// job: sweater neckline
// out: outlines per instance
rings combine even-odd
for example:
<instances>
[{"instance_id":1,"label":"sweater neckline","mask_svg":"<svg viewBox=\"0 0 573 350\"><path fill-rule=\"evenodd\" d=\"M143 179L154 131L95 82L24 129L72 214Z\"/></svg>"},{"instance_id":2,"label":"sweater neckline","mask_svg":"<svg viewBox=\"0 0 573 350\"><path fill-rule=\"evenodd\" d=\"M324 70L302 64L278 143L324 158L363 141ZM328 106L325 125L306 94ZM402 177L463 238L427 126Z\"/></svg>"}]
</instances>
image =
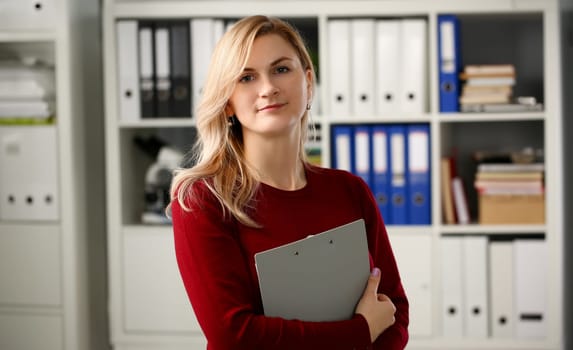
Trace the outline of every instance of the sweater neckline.
<instances>
[{"instance_id":1,"label":"sweater neckline","mask_svg":"<svg viewBox=\"0 0 573 350\"><path fill-rule=\"evenodd\" d=\"M267 193L280 196L289 197L303 196L310 193L313 181L312 170L309 170L309 167L305 165L304 168L305 172L306 182L305 186L299 189L293 190L283 190L261 182L260 185L263 193Z\"/></svg>"}]
</instances>

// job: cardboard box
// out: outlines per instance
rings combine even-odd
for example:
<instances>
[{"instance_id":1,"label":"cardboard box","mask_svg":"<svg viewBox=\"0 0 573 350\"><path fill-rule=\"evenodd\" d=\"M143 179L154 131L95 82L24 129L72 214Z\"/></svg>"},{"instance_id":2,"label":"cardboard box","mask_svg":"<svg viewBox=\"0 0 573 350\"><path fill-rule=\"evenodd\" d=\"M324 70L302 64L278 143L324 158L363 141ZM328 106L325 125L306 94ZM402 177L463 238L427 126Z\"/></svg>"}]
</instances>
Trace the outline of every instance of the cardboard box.
<instances>
[{"instance_id":1,"label":"cardboard box","mask_svg":"<svg viewBox=\"0 0 573 350\"><path fill-rule=\"evenodd\" d=\"M545 224L545 195L487 195L479 194L479 224Z\"/></svg>"}]
</instances>

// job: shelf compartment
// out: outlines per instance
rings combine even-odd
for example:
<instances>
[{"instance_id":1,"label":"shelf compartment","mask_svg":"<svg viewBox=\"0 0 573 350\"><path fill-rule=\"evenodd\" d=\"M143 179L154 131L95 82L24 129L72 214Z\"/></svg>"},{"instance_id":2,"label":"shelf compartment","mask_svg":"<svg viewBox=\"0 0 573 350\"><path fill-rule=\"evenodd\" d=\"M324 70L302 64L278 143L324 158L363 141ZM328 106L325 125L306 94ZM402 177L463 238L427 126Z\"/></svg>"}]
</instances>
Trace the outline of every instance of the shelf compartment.
<instances>
[{"instance_id":1,"label":"shelf compartment","mask_svg":"<svg viewBox=\"0 0 573 350\"><path fill-rule=\"evenodd\" d=\"M477 192L474 188L474 182L477 165L472 156L477 151L507 151L518 152L528 147L541 153L545 152L544 125L542 120L524 121L474 122L440 124L441 142L441 156L454 156L455 171L462 179L466 195L471 222L476 222L478 215L478 197Z\"/></svg>"},{"instance_id":2,"label":"shelf compartment","mask_svg":"<svg viewBox=\"0 0 573 350\"><path fill-rule=\"evenodd\" d=\"M463 14L455 15L459 21L460 53L461 71L466 65L509 64L515 68L515 84L511 85L511 103L517 96L532 97L541 105L540 109L544 110L545 94L544 59L543 52L544 45L543 18L541 12L526 12L518 14L494 13ZM461 79L459 86L458 96L460 96L465 82ZM461 115L471 116L475 113L468 112ZM524 113L535 113L531 110ZM451 116L456 114L445 113Z\"/></svg>"},{"instance_id":3,"label":"shelf compartment","mask_svg":"<svg viewBox=\"0 0 573 350\"><path fill-rule=\"evenodd\" d=\"M151 166L156 162L157 154L157 149L152 149L147 153L136 145L135 139L140 138L144 140L152 140L154 137L158 142L167 144L183 154L187 154L194 144L196 136L196 129L192 127L187 127L183 128L138 128L122 129L120 133L120 147L121 151L120 160L121 168L122 214L122 222L125 224L137 224L142 223L142 216L146 209L146 202L149 203L146 199L146 180L147 174ZM168 195L168 192L163 192L163 190L168 191L168 187L164 186L160 188L152 188L151 193L159 193L159 197ZM190 160L184 157L181 161L186 163ZM162 171L169 171L163 166L161 166Z\"/></svg>"}]
</instances>

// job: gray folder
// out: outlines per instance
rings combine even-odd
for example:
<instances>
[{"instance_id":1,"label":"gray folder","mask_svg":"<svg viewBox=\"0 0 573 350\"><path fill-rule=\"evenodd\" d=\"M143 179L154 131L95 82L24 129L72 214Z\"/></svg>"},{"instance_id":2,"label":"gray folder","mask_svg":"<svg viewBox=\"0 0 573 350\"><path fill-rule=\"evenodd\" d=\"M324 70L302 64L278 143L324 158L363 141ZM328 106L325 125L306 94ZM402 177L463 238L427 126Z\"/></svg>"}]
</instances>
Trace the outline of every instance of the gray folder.
<instances>
[{"instance_id":1,"label":"gray folder","mask_svg":"<svg viewBox=\"0 0 573 350\"><path fill-rule=\"evenodd\" d=\"M255 254L255 260L265 316L312 321L332 321L349 319L353 316L356 305L362 295L367 282L370 270L366 231L363 218L355 221L303 239L275 248Z\"/></svg>"}]
</instances>

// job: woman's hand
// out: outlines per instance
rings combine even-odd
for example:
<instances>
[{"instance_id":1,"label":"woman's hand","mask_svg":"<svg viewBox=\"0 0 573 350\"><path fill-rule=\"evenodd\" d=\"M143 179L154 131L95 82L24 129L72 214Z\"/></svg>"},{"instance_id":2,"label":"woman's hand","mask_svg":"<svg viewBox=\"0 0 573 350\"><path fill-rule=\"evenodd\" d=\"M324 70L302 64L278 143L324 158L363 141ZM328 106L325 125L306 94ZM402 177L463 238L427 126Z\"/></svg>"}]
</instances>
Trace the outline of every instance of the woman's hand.
<instances>
[{"instance_id":1,"label":"woman's hand","mask_svg":"<svg viewBox=\"0 0 573 350\"><path fill-rule=\"evenodd\" d=\"M366 320L368 324L372 343L374 342L381 333L389 327L394 324L396 308L389 297L384 294L377 293L377 291L380 279L380 271L378 268L374 268L370 276L362 298L359 301L355 311L357 314L361 314Z\"/></svg>"}]
</instances>

